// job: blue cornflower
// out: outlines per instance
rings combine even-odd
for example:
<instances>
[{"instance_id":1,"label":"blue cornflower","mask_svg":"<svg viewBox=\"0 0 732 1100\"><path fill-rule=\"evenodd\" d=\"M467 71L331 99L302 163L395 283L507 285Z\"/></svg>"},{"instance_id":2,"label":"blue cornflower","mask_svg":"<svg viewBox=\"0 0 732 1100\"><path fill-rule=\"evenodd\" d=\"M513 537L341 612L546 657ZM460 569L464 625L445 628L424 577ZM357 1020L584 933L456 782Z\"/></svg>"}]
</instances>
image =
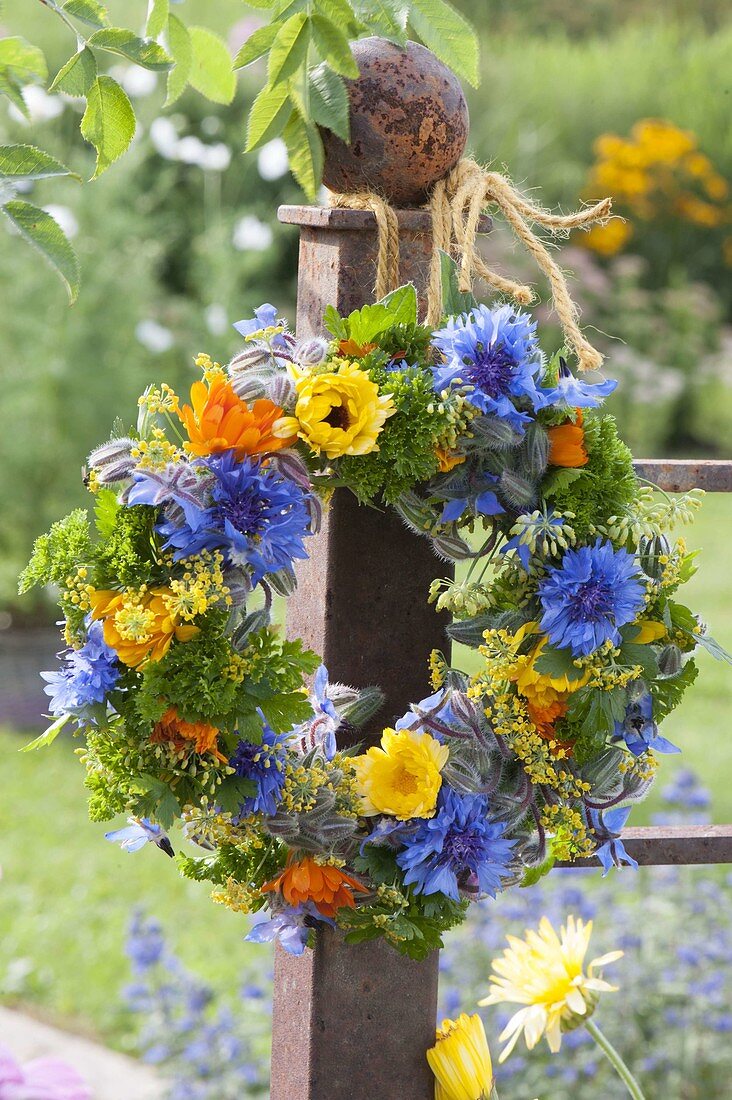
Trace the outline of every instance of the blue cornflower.
<instances>
[{"instance_id":1,"label":"blue cornflower","mask_svg":"<svg viewBox=\"0 0 732 1100\"><path fill-rule=\"evenodd\" d=\"M175 854L168 836L164 829L159 824L151 822L148 818L136 818L130 817L128 826L106 833L104 838L113 843L119 843L122 850L131 853L139 850L148 843L153 843L172 858Z\"/></svg>"},{"instance_id":2,"label":"blue cornflower","mask_svg":"<svg viewBox=\"0 0 732 1100\"><path fill-rule=\"evenodd\" d=\"M291 567L293 560L307 557L302 539L310 533L310 518L306 495L300 487L270 466L249 458L239 462L231 451L205 459L205 465L215 476L211 489L211 504L203 509L189 500L172 500L180 506L173 518L168 518L157 525L166 549L173 549L176 560L196 555L204 549L221 550L227 565L247 566L251 569L253 584L258 583L264 575Z\"/></svg>"},{"instance_id":3,"label":"blue cornflower","mask_svg":"<svg viewBox=\"0 0 732 1100\"><path fill-rule=\"evenodd\" d=\"M434 369L434 387L438 394L456 384L472 387L466 395L469 402L485 413L489 413L507 421L519 432L532 418L528 413L517 409L516 401L527 402L532 411L547 405L547 395L539 389L538 383L542 370L541 356L536 338L536 323L526 314L508 305L491 308L480 304L472 310L448 321L446 327L433 333L433 343L445 356L448 362Z\"/></svg>"},{"instance_id":4,"label":"blue cornflower","mask_svg":"<svg viewBox=\"0 0 732 1100\"><path fill-rule=\"evenodd\" d=\"M620 837L621 832L626 823L632 807L618 807L603 812L591 809L588 812L591 826L600 844L594 854L599 860L604 868L603 877L607 876L612 866L619 867L624 863L635 868L639 867L637 861L628 854Z\"/></svg>"},{"instance_id":5,"label":"blue cornflower","mask_svg":"<svg viewBox=\"0 0 732 1100\"><path fill-rule=\"evenodd\" d=\"M270 919L256 923L245 937L246 941L258 943L270 942L277 938L284 950L293 955L303 955L311 930L320 922L335 927L335 922L319 913L309 901L297 908L285 907L273 915Z\"/></svg>"},{"instance_id":6,"label":"blue cornflower","mask_svg":"<svg viewBox=\"0 0 732 1100\"><path fill-rule=\"evenodd\" d=\"M342 719L338 714L333 702L328 696L329 681L327 668L321 664L315 675L310 701L313 711L312 717L294 728L287 737L290 743L304 754L316 748L320 748L328 761L332 760L337 750L336 734L342 724Z\"/></svg>"},{"instance_id":7,"label":"blue cornflower","mask_svg":"<svg viewBox=\"0 0 732 1100\"><path fill-rule=\"evenodd\" d=\"M239 813L242 818L257 813L272 815L276 814L285 780L285 764L287 735L277 735L266 722L260 712L263 724L262 740L259 745L246 740L240 740L229 760L229 766L233 768L237 776L253 781L257 788L256 794L248 797L241 804Z\"/></svg>"},{"instance_id":8,"label":"blue cornflower","mask_svg":"<svg viewBox=\"0 0 732 1100\"><path fill-rule=\"evenodd\" d=\"M540 624L552 643L558 648L570 648L574 656L589 655L609 639L616 645L621 639L619 628L633 621L643 606L645 588L639 577L636 559L624 549L615 550L610 542L603 542L598 538L594 545L566 551L560 567L550 568L547 578L539 585L539 597L544 611Z\"/></svg>"},{"instance_id":9,"label":"blue cornflower","mask_svg":"<svg viewBox=\"0 0 732 1100\"><path fill-rule=\"evenodd\" d=\"M41 673L41 677L48 683L44 691L51 699L50 711L53 716L71 715L80 726L85 723L96 724L98 709L116 685L120 677L120 667L115 651L104 642L102 622L90 621L87 630L87 638L83 646L76 650L70 649L58 655L64 662L64 667L57 671Z\"/></svg>"},{"instance_id":10,"label":"blue cornflower","mask_svg":"<svg viewBox=\"0 0 732 1100\"><path fill-rule=\"evenodd\" d=\"M580 408L599 407L604 399L616 389L618 384L617 380L606 380L600 383L588 383L574 376L569 369L565 360L561 357L559 367L559 377L556 387L546 393L548 404L571 408Z\"/></svg>"},{"instance_id":11,"label":"blue cornflower","mask_svg":"<svg viewBox=\"0 0 732 1100\"><path fill-rule=\"evenodd\" d=\"M623 722L615 722L614 739L624 740L627 747L633 755L639 756L650 749L661 753L670 754L680 753L680 749L658 733L658 727L653 718L653 697L641 680L629 687L629 702Z\"/></svg>"},{"instance_id":12,"label":"blue cornflower","mask_svg":"<svg viewBox=\"0 0 732 1100\"><path fill-rule=\"evenodd\" d=\"M406 872L404 882L414 886L417 893L431 894L440 892L455 900L460 900L460 891L493 896L501 889L501 879L509 876L513 842L501 838L506 825L500 822L491 823L487 817L488 807L485 798L475 795L461 795L443 786L438 801L438 808L434 817L423 821L413 837L407 840L405 849L397 855L397 863Z\"/></svg>"}]
</instances>

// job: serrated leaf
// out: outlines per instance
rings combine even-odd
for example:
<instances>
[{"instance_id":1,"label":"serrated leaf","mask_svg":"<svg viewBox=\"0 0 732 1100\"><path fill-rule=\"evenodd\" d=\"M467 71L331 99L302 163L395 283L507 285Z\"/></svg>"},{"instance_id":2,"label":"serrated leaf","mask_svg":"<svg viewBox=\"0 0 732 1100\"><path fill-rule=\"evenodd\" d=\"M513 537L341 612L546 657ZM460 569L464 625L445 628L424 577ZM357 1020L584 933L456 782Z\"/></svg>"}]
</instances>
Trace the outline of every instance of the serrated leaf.
<instances>
[{"instance_id":1,"label":"serrated leaf","mask_svg":"<svg viewBox=\"0 0 732 1100\"><path fill-rule=\"evenodd\" d=\"M111 536L116 525L117 516L121 506L118 502L116 493L109 489L103 489L96 493L94 505L95 525L97 532L102 539L106 539Z\"/></svg>"},{"instance_id":2,"label":"serrated leaf","mask_svg":"<svg viewBox=\"0 0 732 1100\"><path fill-rule=\"evenodd\" d=\"M311 31L310 21L304 11L292 16L279 28L270 50L268 65L268 81L271 86L281 83L294 75L306 60Z\"/></svg>"},{"instance_id":3,"label":"serrated leaf","mask_svg":"<svg viewBox=\"0 0 732 1100\"><path fill-rule=\"evenodd\" d=\"M418 307L416 290L413 284L409 283L397 288L382 299L382 304L387 307L391 318L391 325L409 325L416 324L418 319Z\"/></svg>"},{"instance_id":4,"label":"serrated leaf","mask_svg":"<svg viewBox=\"0 0 732 1100\"><path fill-rule=\"evenodd\" d=\"M325 307L324 316L324 323L327 330L338 340L344 340L348 338L348 329L346 321L340 317L339 313L333 305L329 305Z\"/></svg>"},{"instance_id":5,"label":"serrated leaf","mask_svg":"<svg viewBox=\"0 0 732 1100\"><path fill-rule=\"evenodd\" d=\"M541 495L545 498L549 498L563 491L583 474L582 470L578 468L564 468L562 469L554 469L546 476L541 485Z\"/></svg>"},{"instance_id":6,"label":"serrated leaf","mask_svg":"<svg viewBox=\"0 0 732 1100\"><path fill-rule=\"evenodd\" d=\"M471 24L446 0L412 0L409 16L409 21L423 43L457 74L476 87L479 82L479 46L477 36Z\"/></svg>"},{"instance_id":7,"label":"serrated leaf","mask_svg":"<svg viewBox=\"0 0 732 1100\"><path fill-rule=\"evenodd\" d=\"M85 111L81 123L81 135L96 148L97 154L96 168L91 179L95 179L126 151L135 133L136 123L134 111L127 95L117 82L106 74L97 78L89 92Z\"/></svg>"},{"instance_id":8,"label":"serrated leaf","mask_svg":"<svg viewBox=\"0 0 732 1100\"><path fill-rule=\"evenodd\" d=\"M577 668L574 664L574 657L570 649L559 649L547 644L533 664L536 671L551 678L560 678L565 676L571 681L579 679L584 675L583 670Z\"/></svg>"},{"instance_id":9,"label":"serrated leaf","mask_svg":"<svg viewBox=\"0 0 732 1100\"><path fill-rule=\"evenodd\" d=\"M321 15L316 15L312 17L313 38L316 46L321 56L334 71L346 77L356 79L359 75L359 69L353 57L348 39L341 29L330 20Z\"/></svg>"},{"instance_id":10,"label":"serrated leaf","mask_svg":"<svg viewBox=\"0 0 732 1100\"><path fill-rule=\"evenodd\" d=\"M71 96L78 97L86 96L97 77L98 71L96 59L91 50L86 46L71 57L58 72L49 90L57 90Z\"/></svg>"},{"instance_id":11,"label":"serrated leaf","mask_svg":"<svg viewBox=\"0 0 732 1100\"><path fill-rule=\"evenodd\" d=\"M146 27L146 35L153 39L157 38L166 29L169 15L170 0L152 0L149 11Z\"/></svg>"},{"instance_id":12,"label":"serrated leaf","mask_svg":"<svg viewBox=\"0 0 732 1100\"><path fill-rule=\"evenodd\" d=\"M236 77L233 71L231 58L225 42L220 36L204 27L195 26L189 28L189 32L193 54L193 59L189 79L190 84L201 94L213 102L226 105L232 101L236 90Z\"/></svg>"},{"instance_id":13,"label":"serrated leaf","mask_svg":"<svg viewBox=\"0 0 732 1100\"><path fill-rule=\"evenodd\" d=\"M4 94L26 117L31 117L20 90L27 84L47 80L48 72L44 54L40 49L18 36L0 37L0 94Z\"/></svg>"},{"instance_id":14,"label":"serrated leaf","mask_svg":"<svg viewBox=\"0 0 732 1100\"><path fill-rule=\"evenodd\" d=\"M177 16L171 14L168 21L168 47L175 63L167 78L167 89L166 106L172 105L180 96L188 84L193 61L193 49L188 29Z\"/></svg>"},{"instance_id":15,"label":"serrated leaf","mask_svg":"<svg viewBox=\"0 0 732 1100\"><path fill-rule=\"evenodd\" d=\"M640 666L646 679L653 679L659 674L658 660L655 650L649 645L629 641L623 643L620 648L618 662L627 666Z\"/></svg>"},{"instance_id":16,"label":"serrated leaf","mask_svg":"<svg viewBox=\"0 0 732 1100\"><path fill-rule=\"evenodd\" d=\"M247 127L246 151L249 152L281 133L291 114L287 85L278 85L272 88L266 86L255 99L250 110Z\"/></svg>"},{"instance_id":17,"label":"serrated leaf","mask_svg":"<svg viewBox=\"0 0 732 1100\"><path fill-rule=\"evenodd\" d=\"M356 37L359 30L359 23L354 14L352 5L346 0L316 0L315 6L317 14L323 15L343 31L348 37Z\"/></svg>"},{"instance_id":18,"label":"serrated leaf","mask_svg":"<svg viewBox=\"0 0 732 1100\"><path fill-rule=\"evenodd\" d=\"M406 41L406 30L409 8L407 3L398 3L393 0L355 0L354 6L358 17L366 29L399 45L404 45Z\"/></svg>"},{"instance_id":19,"label":"serrated leaf","mask_svg":"<svg viewBox=\"0 0 732 1100\"><path fill-rule=\"evenodd\" d=\"M46 731L18 750L24 753L33 751L41 747L48 746L53 743L63 728L71 718L70 714L64 714L57 719Z\"/></svg>"},{"instance_id":20,"label":"serrated leaf","mask_svg":"<svg viewBox=\"0 0 732 1100\"><path fill-rule=\"evenodd\" d=\"M0 176L11 177L16 180L20 179L33 180L62 176L76 176L70 169L48 153L34 146L25 144L0 146Z\"/></svg>"},{"instance_id":21,"label":"serrated leaf","mask_svg":"<svg viewBox=\"0 0 732 1100\"><path fill-rule=\"evenodd\" d=\"M62 6L63 11L68 15L73 17L86 24L98 28L107 27L109 22L107 9L96 0L67 0Z\"/></svg>"},{"instance_id":22,"label":"serrated leaf","mask_svg":"<svg viewBox=\"0 0 732 1100\"><path fill-rule=\"evenodd\" d=\"M22 236L44 256L65 284L72 304L78 295L80 277L78 261L75 251L61 228L52 216L40 208L23 200L10 200L1 208Z\"/></svg>"},{"instance_id":23,"label":"serrated leaf","mask_svg":"<svg viewBox=\"0 0 732 1100\"><path fill-rule=\"evenodd\" d=\"M254 781L240 777L233 776L224 780L218 787L216 793L216 802L223 812L234 814L238 813L242 804L247 797L256 795L257 787Z\"/></svg>"},{"instance_id":24,"label":"serrated leaf","mask_svg":"<svg viewBox=\"0 0 732 1100\"><path fill-rule=\"evenodd\" d=\"M234 59L233 66L235 70L245 67L263 56L270 48L278 32L278 24L270 23L254 31L245 42Z\"/></svg>"},{"instance_id":25,"label":"serrated leaf","mask_svg":"<svg viewBox=\"0 0 732 1100\"><path fill-rule=\"evenodd\" d=\"M140 66L153 71L166 71L172 68L174 61L159 43L143 39L123 28L105 28L94 33L88 40L88 45L115 53Z\"/></svg>"},{"instance_id":26,"label":"serrated leaf","mask_svg":"<svg viewBox=\"0 0 732 1100\"><path fill-rule=\"evenodd\" d=\"M313 120L319 125L333 132L345 142L349 141L350 136L349 113L349 99L343 79L324 63L310 73L310 107Z\"/></svg>"}]
</instances>

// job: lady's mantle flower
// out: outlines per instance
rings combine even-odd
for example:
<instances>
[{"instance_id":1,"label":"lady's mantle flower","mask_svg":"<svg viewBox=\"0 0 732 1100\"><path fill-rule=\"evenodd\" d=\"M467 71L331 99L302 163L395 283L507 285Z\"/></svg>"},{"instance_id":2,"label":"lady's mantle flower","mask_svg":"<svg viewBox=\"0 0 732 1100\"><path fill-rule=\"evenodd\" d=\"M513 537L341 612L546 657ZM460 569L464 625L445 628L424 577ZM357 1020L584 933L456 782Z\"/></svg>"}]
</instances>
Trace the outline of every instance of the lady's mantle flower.
<instances>
[{"instance_id":1,"label":"lady's mantle flower","mask_svg":"<svg viewBox=\"0 0 732 1100\"><path fill-rule=\"evenodd\" d=\"M307 945L311 930L319 924L325 923L334 927L334 921L324 917L310 902L296 907L284 906L269 919L256 923L245 937L246 941L258 943L269 942L277 939L284 950L293 955L298 956L302 955Z\"/></svg>"},{"instance_id":2,"label":"lady's mantle flower","mask_svg":"<svg viewBox=\"0 0 732 1100\"><path fill-rule=\"evenodd\" d=\"M468 401L485 413L492 414L507 421L518 431L533 418L527 413L516 408L516 401L524 401L532 411L541 408L548 403L546 394L537 386L542 367L535 333L537 324L526 314L507 305L491 309L481 304L471 311L449 321L445 328L433 333L433 344L445 355L447 363L434 369L435 389L437 393L456 385L471 387L466 394Z\"/></svg>"},{"instance_id":3,"label":"lady's mantle flower","mask_svg":"<svg viewBox=\"0 0 732 1100\"><path fill-rule=\"evenodd\" d=\"M435 1100L488 1100L491 1093L493 1082L492 1062L483 1024L479 1014L469 1016L463 1012L457 1020L444 1019L436 1034L436 1044L427 1051L427 1060L436 1079L435 1090Z\"/></svg>"},{"instance_id":4,"label":"lady's mantle flower","mask_svg":"<svg viewBox=\"0 0 732 1100\"><path fill-rule=\"evenodd\" d=\"M177 412L190 438L186 448L190 453L200 456L230 451L240 460L250 455L274 452L290 445L294 439L294 433L274 435L273 426L282 417L282 409L267 399L255 400L251 407L238 396L222 372L213 374L207 381L196 381L191 387L191 405L185 405Z\"/></svg>"},{"instance_id":5,"label":"lady's mantle flower","mask_svg":"<svg viewBox=\"0 0 732 1100\"><path fill-rule=\"evenodd\" d=\"M604 399L614 391L619 383L615 380L608 380L594 384L586 382L574 376L568 367L565 359L560 357L559 366L559 377L556 387L546 394L548 404L563 406L570 408L599 407Z\"/></svg>"},{"instance_id":6,"label":"lady's mantle flower","mask_svg":"<svg viewBox=\"0 0 732 1100\"><path fill-rule=\"evenodd\" d=\"M354 892L368 893L368 889L359 881L331 864L317 862L316 858L308 856L299 861L290 863L278 876L262 887L263 892L278 892L290 906L295 907L311 902L320 915L334 919L339 908L355 908Z\"/></svg>"},{"instance_id":7,"label":"lady's mantle flower","mask_svg":"<svg viewBox=\"0 0 732 1100\"><path fill-rule=\"evenodd\" d=\"M575 656L589 655L610 639L616 645L620 640L619 628L633 621L643 606L645 588L639 576L635 558L624 549L615 550L611 543L598 539L595 544L566 551L560 567L550 569L547 577L539 586L539 596L544 612L539 625L553 644L560 648L570 648Z\"/></svg>"},{"instance_id":8,"label":"lady's mantle flower","mask_svg":"<svg viewBox=\"0 0 732 1100\"><path fill-rule=\"evenodd\" d=\"M316 454L324 453L329 460L345 455L365 455L378 449L377 439L387 419L396 411L390 395L380 395L378 387L357 363L343 361L336 370L315 374L295 367L291 368L295 382L297 398L294 417L283 417L276 430L288 436L299 435Z\"/></svg>"},{"instance_id":9,"label":"lady's mantle flower","mask_svg":"<svg viewBox=\"0 0 732 1100\"><path fill-rule=\"evenodd\" d=\"M251 459L239 460L230 452L206 460L206 465L215 476L210 488L210 505L203 509L186 499L173 497L173 503L180 505L173 518L157 525L166 549L173 549L176 560L197 555L204 549L223 551L226 565L247 566L251 568L255 585L266 574L290 567L294 559L307 558L302 539L310 532L310 517L306 496L300 487L272 467Z\"/></svg>"},{"instance_id":10,"label":"lady's mantle flower","mask_svg":"<svg viewBox=\"0 0 732 1100\"><path fill-rule=\"evenodd\" d=\"M94 707L104 702L119 680L120 670L116 652L104 641L102 625L97 622L90 622L86 641L80 649L65 651L61 656L65 664L60 670L40 673L47 684L44 690L51 700L50 711L53 716L72 715L80 725L86 722L95 723Z\"/></svg>"},{"instance_id":11,"label":"lady's mantle flower","mask_svg":"<svg viewBox=\"0 0 732 1100\"><path fill-rule=\"evenodd\" d=\"M487 819L487 803L481 796L461 795L443 786L435 816L421 824L415 835L407 841L406 848L397 856L397 863L406 872L404 882L414 886L417 893L432 894L440 892L456 901L460 899L461 891L474 895L494 896L501 887L501 879L509 875L508 866L511 859L512 841L501 839L505 827L504 823L490 823Z\"/></svg>"},{"instance_id":12,"label":"lady's mantle flower","mask_svg":"<svg viewBox=\"0 0 732 1100\"><path fill-rule=\"evenodd\" d=\"M592 921L586 924L570 915L558 935L547 918L542 916L538 932L528 929L523 940L508 935L509 946L492 965L497 976L491 976L492 989L489 995L478 1003L483 1006L508 1002L525 1006L516 1012L500 1036L500 1041L509 1040L499 1059L502 1063L511 1052L523 1031L528 1049L532 1049L545 1034L552 1054L560 1050L563 1026L589 1017L594 1009L598 994L617 989L593 975L593 971L622 957L623 951L612 952L591 961L585 976L583 965L592 929Z\"/></svg>"},{"instance_id":13,"label":"lady's mantle flower","mask_svg":"<svg viewBox=\"0 0 732 1100\"><path fill-rule=\"evenodd\" d=\"M624 740L627 747L634 756L639 757L650 749L665 754L675 754L681 751L678 747L659 734L657 724L653 718L653 697L641 680L629 685L629 702L623 722L615 722L614 739Z\"/></svg>"},{"instance_id":14,"label":"lady's mantle flower","mask_svg":"<svg viewBox=\"0 0 732 1100\"><path fill-rule=\"evenodd\" d=\"M162 587L140 594L130 590L123 593L107 590L95 590L90 596L93 619L103 621L104 642L116 652L120 661L132 667L138 667L149 661L159 661L167 652L173 640L186 641L199 631L197 626L181 624L176 616L171 613L166 603L174 594L170 588Z\"/></svg>"},{"instance_id":15,"label":"lady's mantle flower","mask_svg":"<svg viewBox=\"0 0 732 1100\"><path fill-rule=\"evenodd\" d=\"M449 758L449 749L429 734L418 730L396 730L388 728L383 731L380 747L373 746L364 754L354 759L359 792L362 802L361 814L368 816L384 813L402 820L432 817L435 813L438 796L442 782L441 772Z\"/></svg>"},{"instance_id":16,"label":"lady's mantle flower","mask_svg":"<svg viewBox=\"0 0 732 1100\"><path fill-rule=\"evenodd\" d=\"M276 813L285 779L286 741L288 737L276 734L263 719L263 731L261 743L255 744L246 740L240 740L229 760L229 766L233 768L237 776L250 780L256 784L256 793L246 798L240 807L239 814L243 817L257 813L272 815Z\"/></svg>"}]
</instances>

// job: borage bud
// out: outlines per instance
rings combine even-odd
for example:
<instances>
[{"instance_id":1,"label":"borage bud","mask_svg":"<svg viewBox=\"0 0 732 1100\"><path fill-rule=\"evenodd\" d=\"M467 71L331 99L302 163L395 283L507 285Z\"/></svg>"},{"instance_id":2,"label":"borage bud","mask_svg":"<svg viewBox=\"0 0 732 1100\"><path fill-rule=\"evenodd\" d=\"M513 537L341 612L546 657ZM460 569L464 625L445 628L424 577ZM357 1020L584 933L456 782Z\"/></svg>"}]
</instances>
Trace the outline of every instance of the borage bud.
<instances>
[{"instance_id":1,"label":"borage bud","mask_svg":"<svg viewBox=\"0 0 732 1100\"><path fill-rule=\"evenodd\" d=\"M87 460L88 467L95 472L97 484L106 485L112 484L129 479L133 474L135 466L135 461L132 457L131 452L136 445L135 441L128 437L124 437L117 439L113 439L92 451Z\"/></svg>"},{"instance_id":2,"label":"borage bud","mask_svg":"<svg viewBox=\"0 0 732 1100\"><path fill-rule=\"evenodd\" d=\"M317 337L302 341L297 346L294 353L294 361L299 365L304 367L311 366L316 366L324 362L327 357L329 345L327 341Z\"/></svg>"}]
</instances>

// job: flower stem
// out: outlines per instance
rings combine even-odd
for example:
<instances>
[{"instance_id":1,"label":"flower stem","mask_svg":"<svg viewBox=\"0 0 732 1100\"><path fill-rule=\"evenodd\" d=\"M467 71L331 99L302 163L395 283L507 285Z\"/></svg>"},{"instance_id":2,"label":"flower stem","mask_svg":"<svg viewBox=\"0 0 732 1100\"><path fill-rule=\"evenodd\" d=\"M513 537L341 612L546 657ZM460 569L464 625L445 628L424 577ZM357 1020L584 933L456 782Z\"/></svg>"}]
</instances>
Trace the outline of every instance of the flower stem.
<instances>
[{"instance_id":1,"label":"flower stem","mask_svg":"<svg viewBox=\"0 0 732 1100\"><path fill-rule=\"evenodd\" d=\"M588 1019L585 1024L587 1030L614 1068L626 1086L631 1097L635 1100L645 1100L644 1096L638 1083L629 1069L613 1046L600 1030L592 1019Z\"/></svg>"}]
</instances>

